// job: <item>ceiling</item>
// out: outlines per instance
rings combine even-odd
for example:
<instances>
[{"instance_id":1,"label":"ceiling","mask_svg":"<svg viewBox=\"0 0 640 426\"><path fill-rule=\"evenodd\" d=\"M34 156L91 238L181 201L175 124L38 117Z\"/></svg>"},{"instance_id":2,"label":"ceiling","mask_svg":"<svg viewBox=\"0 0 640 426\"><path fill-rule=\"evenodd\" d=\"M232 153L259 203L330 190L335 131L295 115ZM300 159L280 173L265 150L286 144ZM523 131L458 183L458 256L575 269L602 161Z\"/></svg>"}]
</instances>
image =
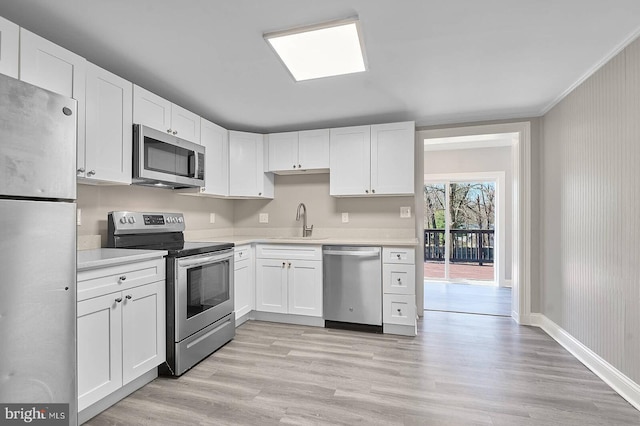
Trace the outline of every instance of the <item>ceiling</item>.
<instances>
[{"instance_id":1,"label":"ceiling","mask_svg":"<svg viewBox=\"0 0 640 426\"><path fill-rule=\"evenodd\" d=\"M267 132L415 120L418 126L535 116L542 115L578 83L640 33L640 1L636 0L439 0L306 0L0 0L0 15L149 90L229 129ZM263 38L263 33L355 16L360 18L369 68L368 72L295 83Z\"/></svg>"}]
</instances>

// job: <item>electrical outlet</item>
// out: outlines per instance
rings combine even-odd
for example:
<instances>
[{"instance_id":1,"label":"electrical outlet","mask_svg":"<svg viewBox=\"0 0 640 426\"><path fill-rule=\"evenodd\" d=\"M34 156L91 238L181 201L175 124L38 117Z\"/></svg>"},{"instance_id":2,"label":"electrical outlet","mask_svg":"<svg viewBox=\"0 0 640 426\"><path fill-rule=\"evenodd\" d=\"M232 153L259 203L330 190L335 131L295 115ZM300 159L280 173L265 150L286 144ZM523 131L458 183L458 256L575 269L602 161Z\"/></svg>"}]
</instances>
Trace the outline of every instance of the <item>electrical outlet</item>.
<instances>
[{"instance_id":1,"label":"electrical outlet","mask_svg":"<svg viewBox=\"0 0 640 426\"><path fill-rule=\"evenodd\" d=\"M411 216L411 208L409 207L401 207L400 210L400 217L403 218L410 218Z\"/></svg>"},{"instance_id":2,"label":"electrical outlet","mask_svg":"<svg viewBox=\"0 0 640 426\"><path fill-rule=\"evenodd\" d=\"M348 223L349 221L349 213L347 212L343 212L342 215L342 223Z\"/></svg>"},{"instance_id":3,"label":"electrical outlet","mask_svg":"<svg viewBox=\"0 0 640 426\"><path fill-rule=\"evenodd\" d=\"M216 217L215 213L210 213L210 223L213 224L215 223Z\"/></svg>"},{"instance_id":4,"label":"electrical outlet","mask_svg":"<svg viewBox=\"0 0 640 426\"><path fill-rule=\"evenodd\" d=\"M268 213L260 213L259 216L259 223L268 223L269 221L269 217Z\"/></svg>"},{"instance_id":5,"label":"electrical outlet","mask_svg":"<svg viewBox=\"0 0 640 426\"><path fill-rule=\"evenodd\" d=\"M79 208L77 208L77 225L80 226L81 224L81 209Z\"/></svg>"}]
</instances>

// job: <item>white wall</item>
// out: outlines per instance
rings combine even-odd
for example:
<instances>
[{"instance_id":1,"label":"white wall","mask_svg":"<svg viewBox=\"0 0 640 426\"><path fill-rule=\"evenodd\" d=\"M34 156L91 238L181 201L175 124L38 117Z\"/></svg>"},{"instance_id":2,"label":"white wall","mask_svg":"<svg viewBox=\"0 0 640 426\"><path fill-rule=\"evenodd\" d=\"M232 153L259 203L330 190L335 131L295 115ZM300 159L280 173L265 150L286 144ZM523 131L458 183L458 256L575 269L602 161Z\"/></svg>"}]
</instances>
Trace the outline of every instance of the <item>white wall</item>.
<instances>
[{"instance_id":1,"label":"white wall","mask_svg":"<svg viewBox=\"0 0 640 426\"><path fill-rule=\"evenodd\" d=\"M505 278L511 281L512 269L512 182L512 153L511 147L495 147L491 148L482 148L428 151L424 152L424 175L435 174L475 173L500 171L505 172L505 200L505 225L504 229L506 234L505 245Z\"/></svg>"},{"instance_id":2,"label":"white wall","mask_svg":"<svg viewBox=\"0 0 640 426\"><path fill-rule=\"evenodd\" d=\"M638 271L640 254L640 41L636 40L545 115L541 181L543 190L540 211L542 218L542 287L541 312L571 335L635 382L640 384L640 282Z\"/></svg>"}]
</instances>

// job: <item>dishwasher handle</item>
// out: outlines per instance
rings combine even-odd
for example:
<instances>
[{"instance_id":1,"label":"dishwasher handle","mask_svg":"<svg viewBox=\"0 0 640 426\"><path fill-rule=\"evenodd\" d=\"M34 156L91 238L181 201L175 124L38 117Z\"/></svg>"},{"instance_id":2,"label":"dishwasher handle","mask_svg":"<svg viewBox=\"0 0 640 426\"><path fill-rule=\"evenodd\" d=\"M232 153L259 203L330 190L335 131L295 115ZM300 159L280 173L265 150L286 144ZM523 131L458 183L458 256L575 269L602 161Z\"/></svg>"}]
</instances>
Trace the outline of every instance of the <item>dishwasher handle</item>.
<instances>
[{"instance_id":1,"label":"dishwasher handle","mask_svg":"<svg viewBox=\"0 0 640 426\"><path fill-rule=\"evenodd\" d=\"M377 249L376 250L364 251L354 251L332 250L324 250L322 254L329 255L345 256L366 257L374 257L372 256L379 257L381 252Z\"/></svg>"}]
</instances>

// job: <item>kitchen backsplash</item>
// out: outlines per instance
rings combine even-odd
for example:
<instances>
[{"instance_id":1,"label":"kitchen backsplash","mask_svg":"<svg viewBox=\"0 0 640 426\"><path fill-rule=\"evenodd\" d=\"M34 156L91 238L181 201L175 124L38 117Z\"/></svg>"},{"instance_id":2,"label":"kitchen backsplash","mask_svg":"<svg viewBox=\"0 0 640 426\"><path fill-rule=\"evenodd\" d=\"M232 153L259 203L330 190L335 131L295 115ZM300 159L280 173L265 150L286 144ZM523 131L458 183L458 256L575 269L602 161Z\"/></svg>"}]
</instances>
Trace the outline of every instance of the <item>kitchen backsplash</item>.
<instances>
[{"instance_id":1,"label":"kitchen backsplash","mask_svg":"<svg viewBox=\"0 0 640 426\"><path fill-rule=\"evenodd\" d=\"M299 230L301 223L295 220L298 203L306 204L308 225L314 225L314 236L389 237L410 238L415 236L415 223L413 217L414 197L375 197L337 198L329 196L329 174L275 176L275 198L271 200L233 200L188 196L164 189L135 186L106 186L78 185L78 207L81 211L81 224L78 228L78 249L87 249L106 246L107 220L108 211L122 210L160 212L182 212L185 216L187 238L191 234L213 238L228 235L294 236ZM412 218L400 218L400 209L404 206L411 206ZM268 223L259 223L260 213L268 215ZM342 223L342 213L348 213L349 223ZM215 223L210 223L211 213L215 214Z\"/></svg>"}]
</instances>

